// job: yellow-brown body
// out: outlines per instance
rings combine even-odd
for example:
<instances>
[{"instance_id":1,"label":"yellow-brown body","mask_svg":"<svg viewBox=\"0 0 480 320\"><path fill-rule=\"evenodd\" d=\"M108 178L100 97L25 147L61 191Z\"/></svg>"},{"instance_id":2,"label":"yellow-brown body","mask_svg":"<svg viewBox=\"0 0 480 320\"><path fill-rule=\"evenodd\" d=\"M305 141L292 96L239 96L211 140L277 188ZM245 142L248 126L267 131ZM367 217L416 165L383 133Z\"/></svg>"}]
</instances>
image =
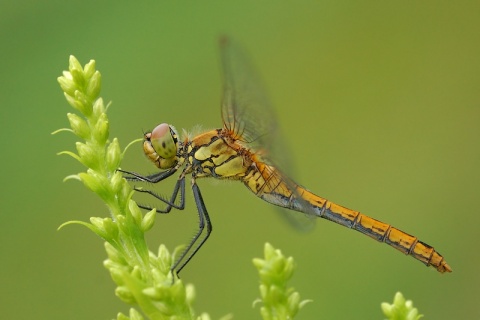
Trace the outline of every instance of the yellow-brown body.
<instances>
[{"instance_id":1,"label":"yellow-brown body","mask_svg":"<svg viewBox=\"0 0 480 320\"><path fill-rule=\"evenodd\" d=\"M274 166L266 163L262 156L257 153L253 153L242 145L241 141L233 140L232 135L224 129L217 129L200 134L189 141L185 140L182 144L183 148L179 153L180 158L185 159L187 169L184 173L192 173L196 177L213 177L219 179L232 179L242 181L249 190L262 199L275 205L323 218L360 232L378 241L383 242L406 254L411 256L442 273L452 271L442 256L430 246L422 242L417 238L387 224L369 217L361 213L336 204L312 193L294 182L284 175Z\"/></svg>"}]
</instances>

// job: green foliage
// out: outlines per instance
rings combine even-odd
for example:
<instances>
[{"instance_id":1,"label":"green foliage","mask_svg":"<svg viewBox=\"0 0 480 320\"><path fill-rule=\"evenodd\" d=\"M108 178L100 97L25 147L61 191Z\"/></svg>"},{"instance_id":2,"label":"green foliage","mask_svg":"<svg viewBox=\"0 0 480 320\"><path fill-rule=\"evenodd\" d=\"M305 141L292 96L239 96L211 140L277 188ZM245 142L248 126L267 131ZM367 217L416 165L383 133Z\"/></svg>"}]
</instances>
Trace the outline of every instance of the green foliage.
<instances>
[{"instance_id":1,"label":"green foliage","mask_svg":"<svg viewBox=\"0 0 480 320\"><path fill-rule=\"evenodd\" d=\"M277 249L276 249L266 242L264 250L264 259L254 258L253 262L258 270L261 283L260 285L261 301L263 304L261 311L262 319L268 320L293 319L297 313L309 300L300 301L300 295L292 288L287 288L287 283L292 276L295 268L295 264L292 257L287 258Z\"/></svg>"},{"instance_id":2,"label":"green foliage","mask_svg":"<svg viewBox=\"0 0 480 320\"><path fill-rule=\"evenodd\" d=\"M417 320L424 316L419 314L417 309L413 307L413 302L410 300L405 300L401 292L397 292L395 295L393 305L385 302L380 305L384 314L389 320Z\"/></svg>"},{"instance_id":3,"label":"green foliage","mask_svg":"<svg viewBox=\"0 0 480 320\"><path fill-rule=\"evenodd\" d=\"M104 264L117 286L115 293L121 300L138 308L149 319L194 319L194 313L192 306L195 295L193 286L189 285L185 286L170 270L174 258L164 246L160 246L157 254L150 252L145 241L145 234L153 225L156 215L154 209L144 215L131 198L133 191L117 169L123 156L117 139L109 140L109 123L103 101L99 96L101 85L101 75L95 68L95 61L91 61L82 68L76 58L71 56L69 62L69 71L65 71L58 81L69 104L82 115L68 113L71 128L56 131L70 131L84 141L76 143L77 153L66 151L59 153L70 155L87 167L87 171L69 176L65 180L74 179L82 181L86 187L95 193L107 204L110 214L108 218L92 217L89 222L71 221L63 224L60 228L68 224L79 224L85 226L105 240L105 246L108 256ZM128 316L119 313L116 319L144 319L140 312L132 308ZM204 314L197 319L209 319L208 315Z\"/></svg>"}]
</instances>

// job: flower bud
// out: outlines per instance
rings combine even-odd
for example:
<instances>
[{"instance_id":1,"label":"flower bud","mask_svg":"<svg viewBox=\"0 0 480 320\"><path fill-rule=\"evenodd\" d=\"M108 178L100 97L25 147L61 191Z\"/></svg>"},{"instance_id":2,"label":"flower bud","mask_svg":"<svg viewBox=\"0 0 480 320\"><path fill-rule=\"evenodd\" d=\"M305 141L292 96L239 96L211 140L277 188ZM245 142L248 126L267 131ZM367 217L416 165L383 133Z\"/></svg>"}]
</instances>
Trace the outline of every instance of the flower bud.
<instances>
[{"instance_id":1,"label":"flower bud","mask_svg":"<svg viewBox=\"0 0 480 320\"><path fill-rule=\"evenodd\" d=\"M265 260L258 258L254 258L253 261L254 266L259 270L263 269L263 268L265 265Z\"/></svg>"},{"instance_id":2,"label":"flower bud","mask_svg":"<svg viewBox=\"0 0 480 320\"><path fill-rule=\"evenodd\" d=\"M73 96L75 91L77 88L77 87L73 81L70 73L65 71L64 72L64 76L58 77L57 80L61 87L61 88L64 92L65 93L71 96Z\"/></svg>"},{"instance_id":3,"label":"flower bud","mask_svg":"<svg viewBox=\"0 0 480 320\"><path fill-rule=\"evenodd\" d=\"M85 86L85 80L84 76L83 71L80 66L80 68L78 69L76 68L70 69L70 72L72 76L73 80L77 87L82 88Z\"/></svg>"},{"instance_id":4,"label":"flower bud","mask_svg":"<svg viewBox=\"0 0 480 320\"><path fill-rule=\"evenodd\" d=\"M95 60L91 60L84 66L83 71L84 69L84 74L86 79L90 79L92 77L96 70L95 69L96 64Z\"/></svg>"},{"instance_id":5,"label":"flower bud","mask_svg":"<svg viewBox=\"0 0 480 320\"><path fill-rule=\"evenodd\" d=\"M134 266L132 272L131 271L131 276L141 281L144 281L143 277L142 272L139 266Z\"/></svg>"},{"instance_id":6,"label":"flower bud","mask_svg":"<svg viewBox=\"0 0 480 320\"><path fill-rule=\"evenodd\" d=\"M289 314L293 316L297 313L300 307L300 296L298 292L293 292L288 298L287 305L289 310Z\"/></svg>"},{"instance_id":7,"label":"flower bud","mask_svg":"<svg viewBox=\"0 0 480 320\"><path fill-rule=\"evenodd\" d=\"M104 245L107 253L108 258L113 262L116 263L120 263L124 262L124 260L117 249L109 243L107 242L106 241Z\"/></svg>"},{"instance_id":8,"label":"flower bud","mask_svg":"<svg viewBox=\"0 0 480 320\"><path fill-rule=\"evenodd\" d=\"M159 247L158 254L158 260L160 263L160 271L165 273L169 273L172 263L172 257L165 245L161 244Z\"/></svg>"},{"instance_id":9,"label":"flower bud","mask_svg":"<svg viewBox=\"0 0 480 320\"><path fill-rule=\"evenodd\" d=\"M91 146L87 144L79 142L76 142L76 146L78 154L82 163L83 164L87 167L92 168L96 168L98 164L98 161L97 156L95 152Z\"/></svg>"},{"instance_id":10,"label":"flower bud","mask_svg":"<svg viewBox=\"0 0 480 320\"><path fill-rule=\"evenodd\" d=\"M109 171L113 171L117 169L120 163L122 156L119 144L117 138L114 138L112 142L108 145L106 153L106 159L107 167Z\"/></svg>"},{"instance_id":11,"label":"flower bud","mask_svg":"<svg viewBox=\"0 0 480 320\"><path fill-rule=\"evenodd\" d=\"M82 67L78 60L77 60L75 56L71 55L69 57L69 71L71 72L73 70L82 70Z\"/></svg>"},{"instance_id":12,"label":"flower bud","mask_svg":"<svg viewBox=\"0 0 480 320\"><path fill-rule=\"evenodd\" d=\"M107 115L103 112L100 117L98 119L93 130L93 135L96 142L100 145L104 145L106 142L108 138L109 134L109 125Z\"/></svg>"},{"instance_id":13,"label":"flower bud","mask_svg":"<svg viewBox=\"0 0 480 320\"><path fill-rule=\"evenodd\" d=\"M110 239L115 239L118 237L118 233L119 233L117 224L110 218L104 218L103 220L103 224L104 228Z\"/></svg>"},{"instance_id":14,"label":"flower bud","mask_svg":"<svg viewBox=\"0 0 480 320\"><path fill-rule=\"evenodd\" d=\"M70 113L66 113L70 123L70 125L74 133L79 137L85 140L90 137L90 129L86 121L85 122L82 118L75 114Z\"/></svg>"},{"instance_id":15,"label":"flower bud","mask_svg":"<svg viewBox=\"0 0 480 320\"><path fill-rule=\"evenodd\" d=\"M121 300L125 302L130 304L134 304L136 303L136 299L135 298L131 291L125 286L120 286L116 288L115 293Z\"/></svg>"},{"instance_id":16,"label":"flower bud","mask_svg":"<svg viewBox=\"0 0 480 320\"><path fill-rule=\"evenodd\" d=\"M130 308L129 313L129 317L124 319L119 318L116 320L144 320L144 319L140 312L139 312L135 309L134 308Z\"/></svg>"},{"instance_id":17,"label":"flower bud","mask_svg":"<svg viewBox=\"0 0 480 320\"><path fill-rule=\"evenodd\" d=\"M114 264L110 261L110 264L108 264L109 259L108 261L107 259L104 264L106 268L110 271L111 276L114 282L119 286L120 286L124 285L125 281L125 275L124 271L119 268L118 265Z\"/></svg>"},{"instance_id":18,"label":"flower bud","mask_svg":"<svg viewBox=\"0 0 480 320\"><path fill-rule=\"evenodd\" d=\"M121 191L122 187L122 184L125 183L122 176L120 172L116 171L112 176L110 182L111 180L111 188L114 193L117 194Z\"/></svg>"},{"instance_id":19,"label":"flower bud","mask_svg":"<svg viewBox=\"0 0 480 320\"><path fill-rule=\"evenodd\" d=\"M93 101L98 98L101 88L101 76L100 72L96 71L92 76L87 86L86 91L87 96Z\"/></svg>"},{"instance_id":20,"label":"flower bud","mask_svg":"<svg viewBox=\"0 0 480 320\"><path fill-rule=\"evenodd\" d=\"M126 202L130 201L131 198L133 194L133 191L128 183L123 183L120 191L118 196L119 204L120 206L124 207L126 204Z\"/></svg>"},{"instance_id":21,"label":"flower bud","mask_svg":"<svg viewBox=\"0 0 480 320\"><path fill-rule=\"evenodd\" d=\"M285 281L290 279L293 275L294 269L295 269L295 265L294 261L292 257L290 257L286 259L286 262L284 266L284 271L283 271L285 279Z\"/></svg>"},{"instance_id":22,"label":"flower bud","mask_svg":"<svg viewBox=\"0 0 480 320\"><path fill-rule=\"evenodd\" d=\"M103 100L104 99L100 98L94 101L93 108L92 113L93 111L93 117L95 120L100 118L101 115L105 113L105 109L104 105Z\"/></svg>"},{"instance_id":23,"label":"flower bud","mask_svg":"<svg viewBox=\"0 0 480 320\"><path fill-rule=\"evenodd\" d=\"M155 209L153 209L146 214L145 215L141 223L141 228L143 232L146 232L152 228L154 224L155 220L157 214Z\"/></svg>"},{"instance_id":24,"label":"flower bud","mask_svg":"<svg viewBox=\"0 0 480 320\"><path fill-rule=\"evenodd\" d=\"M111 195L109 191L109 187L110 185L108 179L102 175L91 169L87 169L87 173L79 173L78 175L84 184L91 190L99 196L106 202L111 201L110 197Z\"/></svg>"},{"instance_id":25,"label":"flower bud","mask_svg":"<svg viewBox=\"0 0 480 320\"><path fill-rule=\"evenodd\" d=\"M103 225L103 219L98 217L91 217L90 220L92 226L90 229L96 233L99 236L104 239L107 239L108 237Z\"/></svg>"},{"instance_id":26,"label":"flower bud","mask_svg":"<svg viewBox=\"0 0 480 320\"><path fill-rule=\"evenodd\" d=\"M275 255L275 250L273 246L269 243L266 243L264 247L264 255L266 260L270 259L271 258Z\"/></svg>"},{"instance_id":27,"label":"flower bud","mask_svg":"<svg viewBox=\"0 0 480 320\"><path fill-rule=\"evenodd\" d=\"M90 102L82 91L78 90L76 90L74 96L74 97L76 101L76 109L81 112L84 116L89 117L92 113L92 109L91 104Z\"/></svg>"},{"instance_id":28,"label":"flower bud","mask_svg":"<svg viewBox=\"0 0 480 320\"><path fill-rule=\"evenodd\" d=\"M85 109L84 105L79 101L78 101L72 96L66 93L64 93L64 95L67 101L71 106L79 111L83 114L84 114L83 110Z\"/></svg>"},{"instance_id":29,"label":"flower bud","mask_svg":"<svg viewBox=\"0 0 480 320\"><path fill-rule=\"evenodd\" d=\"M135 201L131 200L130 199L129 205L129 209L132 216L135 222L138 226L141 226L142 220L142 213Z\"/></svg>"}]
</instances>

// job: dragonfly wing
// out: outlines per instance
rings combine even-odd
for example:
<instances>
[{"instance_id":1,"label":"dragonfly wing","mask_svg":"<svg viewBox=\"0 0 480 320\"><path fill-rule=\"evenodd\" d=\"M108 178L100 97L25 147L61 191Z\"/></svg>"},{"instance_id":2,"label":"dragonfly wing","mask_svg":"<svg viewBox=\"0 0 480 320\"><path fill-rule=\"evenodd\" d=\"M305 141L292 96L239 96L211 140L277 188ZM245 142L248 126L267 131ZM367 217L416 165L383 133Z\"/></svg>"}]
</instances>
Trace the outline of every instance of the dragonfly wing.
<instances>
[{"instance_id":1,"label":"dragonfly wing","mask_svg":"<svg viewBox=\"0 0 480 320\"><path fill-rule=\"evenodd\" d=\"M265 94L265 90L258 75L246 55L241 48L235 46L231 39L226 38L222 38L220 43L221 47L221 57L224 79L224 85L222 107L222 118L226 129L236 138L242 142L247 143L251 147L265 148L275 135L278 128L273 115L273 111Z\"/></svg>"},{"instance_id":2,"label":"dragonfly wing","mask_svg":"<svg viewBox=\"0 0 480 320\"><path fill-rule=\"evenodd\" d=\"M221 59L224 79L224 86L222 102L222 118L225 128L233 138L260 157L263 161L279 170L282 174L282 178L290 189L296 193L296 184L289 177L293 170L291 154L276 120L275 113L268 98L262 82L246 53L229 38L224 37L220 39ZM311 228L314 214L309 212L310 206L302 200L301 195L295 194L306 215L292 213L285 210L280 210L283 217L296 227L303 230ZM271 184L271 190L277 181L271 179L265 183Z\"/></svg>"}]
</instances>

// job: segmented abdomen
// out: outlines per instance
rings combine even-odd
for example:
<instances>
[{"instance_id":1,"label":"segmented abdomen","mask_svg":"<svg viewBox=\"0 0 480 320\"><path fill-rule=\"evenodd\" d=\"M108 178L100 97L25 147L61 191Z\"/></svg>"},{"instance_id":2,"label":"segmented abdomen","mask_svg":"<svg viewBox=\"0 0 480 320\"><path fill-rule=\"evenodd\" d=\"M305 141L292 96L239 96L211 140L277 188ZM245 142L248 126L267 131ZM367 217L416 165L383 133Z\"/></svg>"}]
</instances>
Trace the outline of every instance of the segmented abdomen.
<instances>
[{"instance_id":1,"label":"segmented abdomen","mask_svg":"<svg viewBox=\"0 0 480 320\"><path fill-rule=\"evenodd\" d=\"M273 204L286 208L310 214L335 222L341 225L358 231L380 242L383 242L407 255L409 255L429 266L433 267L442 273L452 271L441 254L436 251L433 247L421 241L416 237L406 233L386 223L376 220L357 211L352 210L336 204L312 193L290 180L273 167L260 162L256 162L256 170L252 170L244 179L244 183L251 191L264 200Z\"/></svg>"}]
</instances>

